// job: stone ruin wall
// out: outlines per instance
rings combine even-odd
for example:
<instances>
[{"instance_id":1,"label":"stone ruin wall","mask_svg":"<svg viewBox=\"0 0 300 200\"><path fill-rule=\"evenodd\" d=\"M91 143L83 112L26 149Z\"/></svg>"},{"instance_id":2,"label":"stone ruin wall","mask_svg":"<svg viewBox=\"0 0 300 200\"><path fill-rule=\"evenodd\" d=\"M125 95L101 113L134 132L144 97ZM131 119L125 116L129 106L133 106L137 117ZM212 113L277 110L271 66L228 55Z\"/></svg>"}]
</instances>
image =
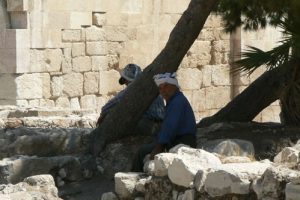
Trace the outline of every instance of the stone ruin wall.
<instances>
[{"instance_id":1,"label":"stone ruin wall","mask_svg":"<svg viewBox=\"0 0 300 200\"><path fill-rule=\"evenodd\" d=\"M106 102L118 91L122 89L118 82L119 75L118 71L128 63L133 62L144 68L151 63L164 46L172 30L183 12L187 7L189 0L159 0L155 1L143 0L32 0L7 0L7 7L4 0L0 0L3 15L5 8L10 16L2 18L0 25L0 96L0 105L14 105L28 107L38 107L74 109L87 109L99 112L102 106ZM210 15L201 33L184 58L178 71L181 88L191 103L197 119L214 114L253 81L262 72L258 72L249 77L241 74L230 75L230 61L236 59L240 51L248 44L267 49L273 46L280 34L272 29L263 30L253 33L249 33L239 30L234 34L224 34L222 23L218 16ZM256 121L279 121L278 113L280 109L278 103L274 103L256 117Z\"/></svg>"}]
</instances>

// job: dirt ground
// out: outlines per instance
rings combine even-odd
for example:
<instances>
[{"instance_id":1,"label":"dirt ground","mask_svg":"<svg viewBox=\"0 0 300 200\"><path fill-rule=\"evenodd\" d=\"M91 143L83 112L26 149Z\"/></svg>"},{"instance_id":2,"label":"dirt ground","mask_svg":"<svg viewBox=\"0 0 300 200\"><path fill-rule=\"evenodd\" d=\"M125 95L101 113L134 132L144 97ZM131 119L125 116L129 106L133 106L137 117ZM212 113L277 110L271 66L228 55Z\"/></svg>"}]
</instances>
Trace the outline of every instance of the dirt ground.
<instances>
[{"instance_id":1,"label":"dirt ground","mask_svg":"<svg viewBox=\"0 0 300 200\"><path fill-rule=\"evenodd\" d=\"M108 192L114 191L114 182L113 178L109 178L102 175L97 175L99 176L96 176L91 179L80 182L69 183L59 189L59 197L65 200L100 200L103 193Z\"/></svg>"}]
</instances>

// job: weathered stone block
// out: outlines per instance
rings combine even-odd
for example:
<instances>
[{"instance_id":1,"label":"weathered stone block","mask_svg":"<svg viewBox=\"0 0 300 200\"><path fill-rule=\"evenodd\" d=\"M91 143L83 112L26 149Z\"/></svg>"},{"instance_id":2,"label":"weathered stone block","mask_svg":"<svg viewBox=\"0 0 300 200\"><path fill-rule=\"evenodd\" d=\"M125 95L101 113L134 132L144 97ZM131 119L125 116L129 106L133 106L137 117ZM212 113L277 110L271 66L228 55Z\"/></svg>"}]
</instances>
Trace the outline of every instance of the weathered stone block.
<instances>
[{"instance_id":1,"label":"weathered stone block","mask_svg":"<svg viewBox=\"0 0 300 200\"><path fill-rule=\"evenodd\" d=\"M100 26L101 26L105 25L106 21L106 15L103 13L93 13L93 25Z\"/></svg>"},{"instance_id":2,"label":"weathered stone block","mask_svg":"<svg viewBox=\"0 0 300 200\"><path fill-rule=\"evenodd\" d=\"M92 71L103 71L108 70L108 61L107 56L93 56L91 57L92 61Z\"/></svg>"},{"instance_id":3,"label":"weathered stone block","mask_svg":"<svg viewBox=\"0 0 300 200\"><path fill-rule=\"evenodd\" d=\"M71 98L70 101L70 108L76 110L80 109L80 105L79 101L77 97L73 98Z\"/></svg>"},{"instance_id":4,"label":"weathered stone block","mask_svg":"<svg viewBox=\"0 0 300 200\"><path fill-rule=\"evenodd\" d=\"M138 181L141 174L142 173L136 173L130 172L132 173L125 173L119 172L117 173L116 173L114 178L115 182L115 191L121 199L130 199L135 189L135 185L137 181Z\"/></svg>"},{"instance_id":5,"label":"weathered stone block","mask_svg":"<svg viewBox=\"0 0 300 200\"><path fill-rule=\"evenodd\" d=\"M110 41L115 42L113 41L122 42L126 40L127 40L127 36L126 32L127 30L125 28L121 27L115 28L117 27L111 26L107 27L105 27L105 31L106 35L105 34L106 40L106 41ZM144 37L143 39L145 39Z\"/></svg>"},{"instance_id":6,"label":"weathered stone block","mask_svg":"<svg viewBox=\"0 0 300 200\"><path fill-rule=\"evenodd\" d=\"M49 108L55 107L55 103L54 100L46 99L40 99L39 106Z\"/></svg>"},{"instance_id":7,"label":"weathered stone block","mask_svg":"<svg viewBox=\"0 0 300 200\"><path fill-rule=\"evenodd\" d=\"M68 98L66 97L60 97L56 100L55 105L56 107L69 108L70 106L70 102Z\"/></svg>"},{"instance_id":8,"label":"weathered stone block","mask_svg":"<svg viewBox=\"0 0 300 200\"><path fill-rule=\"evenodd\" d=\"M230 70L230 66L228 65L216 65L218 66L213 65L212 67L211 65L212 71L212 85L217 86L229 86L231 83Z\"/></svg>"},{"instance_id":9,"label":"weathered stone block","mask_svg":"<svg viewBox=\"0 0 300 200\"><path fill-rule=\"evenodd\" d=\"M61 68L62 56L62 50L60 49L56 49L38 50L34 49L30 51L30 56L31 60L30 69L31 72L59 72Z\"/></svg>"},{"instance_id":10,"label":"weathered stone block","mask_svg":"<svg viewBox=\"0 0 300 200\"><path fill-rule=\"evenodd\" d=\"M63 76L63 93L67 95L69 97L73 97L82 96L83 94L83 75L79 73L70 73L72 74L67 74Z\"/></svg>"},{"instance_id":11,"label":"weathered stone block","mask_svg":"<svg viewBox=\"0 0 300 200\"><path fill-rule=\"evenodd\" d=\"M88 72L84 74L84 94L94 94L99 93L99 72Z\"/></svg>"},{"instance_id":12,"label":"weathered stone block","mask_svg":"<svg viewBox=\"0 0 300 200\"><path fill-rule=\"evenodd\" d=\"M22 74L24 75L17 76L15 81L16 85L16 98L19 99L27 99L42 98L43 96L43 83L40 74Z\"/></svg>"},{"instance_id":13,"label":"weathered stone block","mask_svg":"<svg viewBox=\"0 0 300 200\"><path fill-rule=\"evenodd\" d=\"M28 9L28 0L8 0L7 3L7 11L24 11Z\"/></svg>"},{"instance_id":14,"label":"weathered stone block","mask_svg":"<svg viewBox=\"0 0 300 200\"><path fill-rule=\"evenodd\" d=\"M88 56L79 56L81 57L76 57L72 59L73 66L73 70L76 72L81 72L90 71L92 68L91 62L91 58Z\"/></svg>"},{"instance_id":15,"label":"weathered stone block","mask_svg":"<svg viewBox=\"0 0 300 200\"><path fill-rule=\"evenodd\" d=\"M63 93L63 77L61 76L54 76L53 78L52 76L51 87L51 92L53 97L57 97L62 95Z\"/></svg>"},{"instance_id":16,"label":"weathered stone block","mask_svg":"<svg viewBox=\"0 0 300 200\"><path fill-rule=\"evenodd\" d=\"M62 46L62 37L61 30L59 29L40 28L39 28L31 28L30 38L31 40L30 46L31 44L31 48L61 48Z\"/></svg>"},{"instance_id":17,"label":"weathered stone block","mask_svg":"<svg viewBox=\"0 0 300 200\"><path fill-rule=\"evenodd\" d=\"M86 51L87 55L91 56L96 55L106 55L108 51L107 50L107 42L87 42L87 44Z\"/></svg>"},{"instance_id":18,"label":"weathered stone block","mask_svg":"<svg viewBox=\"0 0 300 200\"><path fill-rule=\"evenodd\" d=\"M104 41L105 39L106 32L103 28L95 27L97 26L92 26L85 29L86 38L86 41Z\"/></svg>"},{"instance_id":19,"label":"weathered stone block","mask_svg":"<svg viewBox=\"0 0 300 200\"><path fill-rule=\"evenodd\" d=\"M192 95L192 99L191 103L194 111L197 112L202 112L206 110L206 98L205 89L199 89L201 90L194 91Z\"/></svg>"},{"instance_id":20,"label":"weathered stone block","mask_svg":"<svg viewBox=\"0 0 300 200\"><path fill-rule=\"evenodd\" d=\"M81 30L79 29L66 29L62 31L62 41L65 42L80 42L81 40Z\"/></svg>"},{"instance_id":21,"label":"weathered stone block","mask_svg":"<svg viewBox=\"0 0 300 200\"><path fill-rule=\"evenodd\" d=\"M227 104L231 99L231 91L229 86L220 86L218 87L210 87L206 88L206 108L209 109L217 109L221 108Z\"/></svg>"},{"instance_id":22,"label":"weathered stone block","mask_svg":"<svg viewBox=\"0 0 300 200\"><path fill-rule=\"evenodd\" d=\"M202 80L202 72L199 70L195 68L196 69L187 68L189 69L182 69L178 71L178 79L180 87L184 90L191 90L200 89Z\"/></svg>"},{"instance_id":23,"label":"weathered stone block","mask_svg":"<svg viewBox=\"0 0 300 200\"><path fill-rule=\"evenodd\" d=\"M51 89L50 83L51 85L50 76L48 73L42 73L41 75L43 87L42 89L43 93L43 98L50 98L51 96L51 92L50 87Z\"/></svg>"},{"instance_id":24,"label":"weathered stone block","mask_svg":"<svg viewBox=\"0 0 300 200\"><path fill-rule=\"evenodd\" d=\"M99 93L103 95L116 91L120 91L123 87L118 83L118 81L120 77L119 72L118 72L115 70L111 70L109 71L104 71L100 72L100 78Z\"/></svg>"},{"instance_id":25,"label":"weathered stone block","mask_svg":"<svg viewBox=\"0 0 300 200\"><path fill-rule=\"evenodd\" d=\"M82 109L87 109L96 108L97 104L96 96L94 95L84 95L86 96L82 96L80 99L80 104Z\"/></svg>"},{"instance_id":26,"label":"weathered stone block","mask_svg":"<svg viewBox=\"0 0 300 200\"><path fill-rule=\"evenodd\" d=\"M84 56L85 54L85 43L72 43L72 57Z\"/></svg>"},{"instance_id":27,"label":"weathered stone block","mask_svg":"<svg viewBox=\"0 0 300 200\"><path fill-rule=\"evenodd\" d=\"M28 13L24 11L18 11L14 12L11 12L10 15L11 21L10 19L11 27L11 28L16 29L27 29L29 26Z\"/></svg>"},{"instance_id":28,"label":"weathered stone block","mask_svg":"<svg viewBox=\"0 0 300 200\"><path fill-rule=\"evenodd\" d=\"M71 12L70 15L70 24L68 28L75 29L81 28L81 26L92 25L92 12Z\"/></svg>"},{"instance_id":29,"label":"weathered stone block","mask_svg":"<svg viewBox=\"0 0 300 200\"><path fill-rule=\"evenodd\" d=\"M30 43L29 30L25 29L6 29L1 31L4 37L3 39L4 41L4 45L0 47L0 48L13 49L22 48L26 48L24 49L30 48Z\"/></svg>"},{"instance_id":30,"label":"weathered stone block","mask_svg":"<svg viewBox=\"0 0 300 200\"><path fill-rule=\"evenodd\" d=\"M162 3L162 12L165 13L172 14L170 13L175 13L182 14L185 9L187 8L190 1L186 0L174 0L176 1L172 0L163 0Z\"/></svg>"}]
</instances>

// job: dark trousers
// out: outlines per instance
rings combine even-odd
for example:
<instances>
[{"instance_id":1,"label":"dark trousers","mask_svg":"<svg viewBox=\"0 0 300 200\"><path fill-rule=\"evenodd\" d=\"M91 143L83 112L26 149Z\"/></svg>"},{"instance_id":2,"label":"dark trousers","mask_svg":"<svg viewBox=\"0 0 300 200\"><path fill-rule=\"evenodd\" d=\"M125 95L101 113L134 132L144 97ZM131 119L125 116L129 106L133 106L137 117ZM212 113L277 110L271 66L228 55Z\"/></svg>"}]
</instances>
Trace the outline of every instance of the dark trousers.
<instances>
[{"instance_id":1,"label":"dark trousers","mask_svg":"<svg viewBox=\"0 0 300 200\"><path fill-rule=\"evenodd\" d=\"M131 171L136 172L143 172L144 161L143 163L143 161L146 155L151 153L154 148L156 144L156 143L153 142L153 143L142 145L134 157L132 164L132 166ZM166 151L167 151L171 148L179 144L184 144L188 145L193 148L196 148L197 144L196 143L196 139L195 135L188 134L190 135L185 135L177 137L171 145L166 146L165 152Z\"/></svg>"}]
</instances>

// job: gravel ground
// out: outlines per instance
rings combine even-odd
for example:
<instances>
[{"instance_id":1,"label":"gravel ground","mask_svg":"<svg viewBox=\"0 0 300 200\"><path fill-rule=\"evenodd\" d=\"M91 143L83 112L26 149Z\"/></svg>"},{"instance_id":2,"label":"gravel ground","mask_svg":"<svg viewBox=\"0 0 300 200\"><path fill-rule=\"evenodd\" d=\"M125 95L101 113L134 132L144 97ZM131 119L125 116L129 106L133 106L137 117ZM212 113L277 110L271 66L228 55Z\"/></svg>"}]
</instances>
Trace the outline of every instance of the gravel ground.
<instances>
[{"instance_id":1,"label":"gravel ground","mask_svg":"<svg viewBox=\"0 0 300 200\"><path fill-rule=\"evenodd\" d=\"M98 175L89 180L86 180L81 182L71 183L67 184L59 189L59 197L65 200L96 200L101 199L101 195L106 192L109 192L114 191L114 182L113 178L109 178L102 175Z\"/></svg>"}]
</instances>

